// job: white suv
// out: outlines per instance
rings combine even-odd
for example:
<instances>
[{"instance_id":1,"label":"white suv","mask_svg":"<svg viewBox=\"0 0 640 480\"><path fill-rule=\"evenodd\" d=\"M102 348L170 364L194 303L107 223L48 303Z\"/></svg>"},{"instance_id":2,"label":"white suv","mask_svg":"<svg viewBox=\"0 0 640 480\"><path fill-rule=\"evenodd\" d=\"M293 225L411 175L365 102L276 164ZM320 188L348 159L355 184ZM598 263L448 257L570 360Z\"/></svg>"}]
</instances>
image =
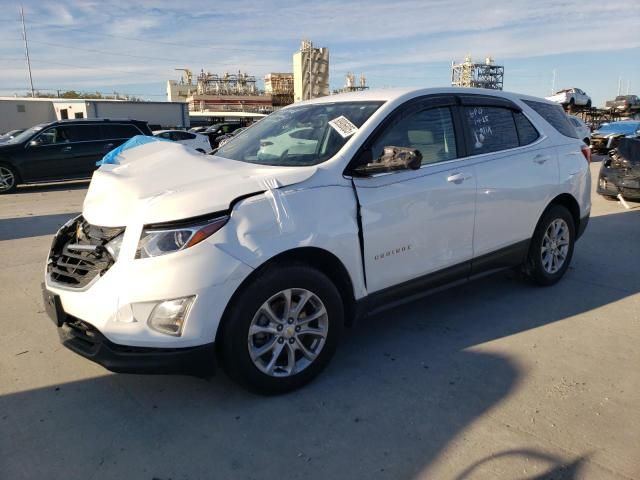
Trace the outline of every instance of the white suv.
<instances>
[{"instance_id":1,"label":"white suv","mask_svg":"<svg viewBox=\"0 0 640 480\"><path fill-rule=\"evenodd\" d=\"M209 138L205 135L198 133L182 131L183 130L160 130L156 131L153 131L154 136L160 138L182 144L194 149L202 153L207 153L212 150Z\"/></svg>"},{"instance_id":2,"label":"white suv","mask_svg":"<svg viewBox=\"0 0 640 480\"><path fill-rule=\"evenodd\" d=\"M578 137L560 106L538 98L487 90L445 88L439 89L370 91L331 96L292 105L270 115L208 157L173 144L151 143L123 152L120 165L104 165L94 174L81 215L65 224L55 236L46 267L44 294L47 309L57 325L64 345L115 372L209 372L217 355L232 376L255 391L280 392L301 386L319 373L333 354L344 327L358 317L403 298L414 298L442 285L467 280L497 269L517 267L539 285L552 285L562 277L570 263L575 242L587 225L590 209L589 150ZM273 138L279 138L278 154L263 156L259 154ZM303 140L293 134L306 128Z\"/></svg>"}]
</instances>

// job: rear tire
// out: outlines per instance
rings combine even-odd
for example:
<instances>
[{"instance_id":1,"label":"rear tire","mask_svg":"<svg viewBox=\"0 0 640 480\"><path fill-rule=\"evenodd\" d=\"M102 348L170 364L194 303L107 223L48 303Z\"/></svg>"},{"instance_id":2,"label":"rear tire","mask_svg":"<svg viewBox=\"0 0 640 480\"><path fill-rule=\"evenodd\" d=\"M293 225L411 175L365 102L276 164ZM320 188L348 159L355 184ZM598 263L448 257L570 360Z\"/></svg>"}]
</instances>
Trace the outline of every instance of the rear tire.
<instances>
[{"instance_id":1,"label":"rear tire","mask_svg":"<svg viewBox=\"0 0 640 480\"><path fill-rule=\"evenodd\" d=\"M301 387L317 376L325 368L335 351L344 326L344 308L341 297L335 285L323 273L301 264L266 269L239 293L227 310L222 328L220 343L223 366L230 376L250 390L264 394L284 393Z\"/></svg>"},{"instance_id":2,"label":"rear tire","mask_svg":"<svg viewBox=\"0 0 640 480\"><path fill-rule=\"evenodd\" d=\"M14 168L7 165L0 164L0 194L5 194L14 192L17 188L18 182L19 181L17 172Z\"/></svg>"},{"instance_id":3,"label":"rear tire","mask_svg":"<svg viewBox=\"0 0 640 480\"><path fill-rule=\"evenodd\" d=\"M523 269L526 276L535 283L542 286L549 286L558 282L568 269L572 256L576 237L573 217L565 206L552 204L543 214L532 237L528 256Z\"/></svg>"},{"instance_id":4,"label":"rear tire","mask_svg":"<svg viewBox=\"0 0 640 480\"><path fill-rule=\"evenodd\" d=\"M591 108L592 104L591 100L589 100L586 104L586 108L589 109Z\"/></svg>"}]
</instances>

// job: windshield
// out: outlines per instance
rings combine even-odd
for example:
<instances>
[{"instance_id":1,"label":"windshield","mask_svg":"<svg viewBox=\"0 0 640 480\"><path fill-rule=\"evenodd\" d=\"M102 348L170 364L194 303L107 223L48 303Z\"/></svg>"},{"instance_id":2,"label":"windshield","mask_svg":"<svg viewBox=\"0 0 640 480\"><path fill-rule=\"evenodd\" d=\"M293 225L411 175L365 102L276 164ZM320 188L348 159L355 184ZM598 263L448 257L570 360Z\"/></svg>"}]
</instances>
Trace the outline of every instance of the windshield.
<instances>
[{"instance_id":1,"label":"windshield","mask_svg":"<svg viewBox=\"0 0 640 480\"><path fill-rule=\"evenodd\" d=\"M215 155L234 160L267 165L284 166L305 166L318 164L331 158L383 103L381 102L340 102L306 105L287 108L273 113L235 137L216 151Z\"/></svg>"},{"instance_id":2,"label":"windshield","mask_svg":"<svg viewBox=\"0 0 640 480\"><path fill-rule=\"evenodd\" d=\"M601 126L598 130L599 133L611 133L632 134L637 131L640 127L640 122L614 122Z\"/></svg>"},{"instance_id":3,"label":"windshield","mask_svg":"<svg viewBox=\"0 0 640 480\"><path fill-rule=\"evenodd\" d=\"M6 141L6 143L21 143L25 141L48 125L49 124L41 124L30 128L24 131L20 134Z\"/></svg>"}]
</instances>

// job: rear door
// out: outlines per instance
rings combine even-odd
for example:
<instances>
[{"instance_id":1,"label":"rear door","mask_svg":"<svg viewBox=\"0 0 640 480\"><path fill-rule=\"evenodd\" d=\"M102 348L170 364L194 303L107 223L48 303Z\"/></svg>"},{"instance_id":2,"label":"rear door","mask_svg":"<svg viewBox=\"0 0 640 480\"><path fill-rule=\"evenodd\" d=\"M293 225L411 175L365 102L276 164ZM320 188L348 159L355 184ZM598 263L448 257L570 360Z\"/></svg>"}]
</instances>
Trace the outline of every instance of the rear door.
<instances>
[{"instance_id":1,"label":"rear door","mask_svg":"<svg viewBox=\"0 0 640 480\"><path fill-rule=\"evenodd\" d=\"M69 125L67 128L71 139L70 152L73 158L71 175L75 177L89 177L96 168L96 162L103 157L107 150L100 124L83 124Z\"/></svg>"},{"instance_id":2,"label":"rear door","mask_svg":"<svg viewBox=\"0 0 640 480\"><path fill-rule=\"evenodd\" d=\"M413 101L391 117L385 126L368 141L363 150L365 158L379 158L385 146L411 147L421 151L423 158L420 170L398 171L353 179L359 201L363 235L365 270L369 292L375 292L453 266L459 266L463 275L468 274L468 262L472 256L472 243L475 191L475 179L473 170L461 156L461 143L454 111L455 99L447 95Z\"/></svg>"},{"instance_id":3,"label":"rear door","mask_svg":"<svg viewBox=\"0 0 640 480\"><path fill-rule=\"evenodd\" d=\"M466 134L468 152L474 162L477 181L476 212L473 237L474 269L482 270L480 258L488 254L503 253L506 264L512 262L514 257L526 252L528 242L536 225L541 211L550 200L558 183L558 169L556 152L517 105L507 101L471 95L462 97L461 115ZM492 256L492 261L501 257ZM502 266L493 262L492 266Z\"/></svg>"},{"instance_id":4,"label":"rear door","mask_svg":"<svg viewBox=\"0 0 640 480\"><path fill-rule=\"evenodd\" d=\"M100 152L100 159L108 152L121 145L132 137L144 134L135 125L131 124L103 123L101 127L102 142Z\"/></svg>"}]
</instances>

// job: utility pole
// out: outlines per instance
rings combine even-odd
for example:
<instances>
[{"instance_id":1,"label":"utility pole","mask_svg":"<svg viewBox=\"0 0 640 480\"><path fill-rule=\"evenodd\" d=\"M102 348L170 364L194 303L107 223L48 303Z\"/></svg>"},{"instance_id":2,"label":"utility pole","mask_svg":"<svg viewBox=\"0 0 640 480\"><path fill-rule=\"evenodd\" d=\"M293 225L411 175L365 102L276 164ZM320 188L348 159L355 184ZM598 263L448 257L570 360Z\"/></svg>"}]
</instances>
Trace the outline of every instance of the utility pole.
<instances>
[{"instance_id":1,"label":"utility pole","mask_svg":"<svg viewBox=\"0 0 640 480\"><path fill-rule=\"evenodd\" d=\"M552 74L553 72L552 81L551 95L555 94L556 90L555 91L556 77L556 69L553 69Z\"/></svg>"},{"instance_id":2,"label":"utility pole","mask_svg":"<svg viewBox=\"0 0 640 480\"><path fill-rule=\"evenodd\" d=\"M629 79L627 80L626 95L629 95L630 85L630 81Z\"/></svg>"},{"instance_id":3,"label":"utility pole","mask_svg":"<svg viewBox=\"0 0 640 480\"><path fill-rule=\"evenodd\" d=\"M26 30L25 24L23 7L21 5L20 9L22 28L23 38L25 47L25 51L27 63L29 79L30 84L31 96L34 99L35 95L33 84L31 68L30 61L28 46Z\"/></svg>"}]
</instances>

